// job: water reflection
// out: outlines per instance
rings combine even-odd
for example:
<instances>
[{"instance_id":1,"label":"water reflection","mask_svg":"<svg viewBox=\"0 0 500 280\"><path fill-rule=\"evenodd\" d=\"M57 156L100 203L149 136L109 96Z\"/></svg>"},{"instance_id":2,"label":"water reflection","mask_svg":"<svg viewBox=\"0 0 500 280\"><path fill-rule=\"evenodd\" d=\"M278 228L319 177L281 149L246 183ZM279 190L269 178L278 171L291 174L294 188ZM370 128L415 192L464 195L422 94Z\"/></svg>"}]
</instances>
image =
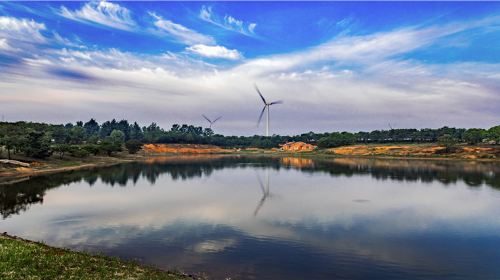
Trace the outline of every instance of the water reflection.
<instances>
[{"instance_id":1,"label":"water reflection","mask_svg":"<svg viewBox=\"0 0 500 280\"><path fill-rule=\"evenodd\" d=\"M146 162L120 165L101 169L38 177L12 185L0 185L1 230L54 245L101 252L134 259L162 267L205 273L214 279L229 277L236 279L330 279L340 278L361 279L443 279L498 278L500 254L498 250L500 224L499 165L492 163L453 162L403 160L282 158L278 157L187 156L181 157L155 158Z\"/></svg>"},{"instance_id":2,"label":"water reflection","mask_svg":"<svg viewBox=\"0 0 500 280\"><path fill-rule=\"evenodd\" d=\"M270 193L269 184L269 172L267 169L266 176L266 183L265 187L259 176L257 176L258 181L263 194L254 212L254 216L257 216L259 211L262 207L267 199L271 197L273 195Z\"/></svg>"},{"instance_id":3,"label":"water reflection","mask_svg":"<svg viewBox=\"0 0 500 280\"><path fill-rule=\"evenodd\" d=\"M158 157L149 159L144 162L124 164L93 170L78 171L37 177L33 180L27 180L16 183L14 188L9 184L0 185L0 213L4 219L13 214L18 214L28 208L30 204L43 203L44 191L61 186L83 181L92 186L99 180L110 186L127 186L129 180L136 184L138 180L143 179L154 185L159 176L167 174L174 180L184 180L209 176L215 171L227 168L233 169L238 168L270 168L276 170L293 168L308 173L327 173L333 176L352 176L358 174L368 174L378 180L418 181L429 183L437 180L445 185L454 184L458 181L462 181L469 186L477 187L483 184L500 190L500 164L488 162L476 162L404 160L350 158L317 159L286 157L281 158L273 157L249 157L213 156L179 156L177 157ZM259 205L264 203L269 196L269 174L267 171L265 188L259 176L258 178L263 194ZM262 205L254 211L256 216Z\"/></svg>"}]
</instances>

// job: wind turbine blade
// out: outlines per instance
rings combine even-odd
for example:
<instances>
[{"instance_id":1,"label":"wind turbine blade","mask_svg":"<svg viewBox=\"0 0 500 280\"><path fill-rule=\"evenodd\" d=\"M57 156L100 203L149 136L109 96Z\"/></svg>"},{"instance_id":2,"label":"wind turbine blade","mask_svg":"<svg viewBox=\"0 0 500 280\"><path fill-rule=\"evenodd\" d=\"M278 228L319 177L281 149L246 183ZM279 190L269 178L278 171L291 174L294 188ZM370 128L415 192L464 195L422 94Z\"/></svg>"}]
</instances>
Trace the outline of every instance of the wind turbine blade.
<instances>
[{"instance_id":1,"label":"wind turbine blade","mask_svg":"<svg viewBox=\"0 0 500 280\"><path fill-rule=\"evenodd\" d=\"M262 110L259 117L257 124L258 127L262 119L264 112L266 108L266 105L265 105Z\"/></svg>"},{"instance_id":2,"label":"wind turbine blade","mask_svg":"<svg viewBox=\"0 0 500 280\"><path fill-rule=\"evenodd\" d=\"M284 102L281 100L277 101L275 101L270 103L269 105L279 104L283 104Z\"/></svg>"},{"instance_id":3,"label":"wind turbine blade","mask_svg":"<svg viewBox=\"0 0 500 280\"><path fill-rule=\"evenodd\" d=\"M214 120L213 123L214 123L218 120L222 118L222 116L220 116Z\"/></svg>"},{"instance_id":4,"label":"wind turbine blade","mask_svg":"<svg viewBox=\"0 0 500 280\"><path fill-rule=\"evenodd\" d=\"M212 121L206 116L202 114L203 117L210 123L212 123Z\"/></svg>"},{"instance_id":5,"label":"wind turbine blade","mask_svg":"<svg viewBox=\"0 0 500 280\"><path fill-rule=\"evenodd\" d=\"M260 91L257 86L258 85L254 85L257 92L261 98L265 105L266 104L267 104L266 100L265 99Z\"/></svg>"},{"instance_id":6,"label":"wind turbine blade","mask_svg":"<svg viewBox=\"0 0 500 280\"><path fill-rule=\"evenodd\" d=\"M266 196L264 195L259 202L254 212L254 216L256 217L257 216L259 211L262 207L266 199Z\"/></svg>"},{"instance_id":7,"label":"wind turbine blade","mask_svg":"<svg viewBox=\"0 0 500 280\"><path fill-rule=\"evenodd\" d=\"M257 178L260 186L264 195L266 194L266 191L263 183L259 175L257 173Z\"/></svg>"}]
</instances>

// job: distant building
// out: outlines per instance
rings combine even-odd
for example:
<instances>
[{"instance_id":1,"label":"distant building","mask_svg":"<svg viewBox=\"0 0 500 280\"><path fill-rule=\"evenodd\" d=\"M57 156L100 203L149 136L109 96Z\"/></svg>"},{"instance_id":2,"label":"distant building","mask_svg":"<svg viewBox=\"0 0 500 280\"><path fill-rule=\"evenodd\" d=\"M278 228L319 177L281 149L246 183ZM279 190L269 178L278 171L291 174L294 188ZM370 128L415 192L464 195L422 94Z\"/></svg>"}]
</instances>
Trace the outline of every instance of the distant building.
<instances>
[{"instance_id":1,"label":"distant building","mask_svg":"<svg viewBox=\"0 0 500 280\"><path fill-rule=\"evenodd\" d=\"M285 151L302 152L309 151L313 151L316 147L316 146L302 142L287 142L287 143L280 145L281 149L281 150Z\"/></svg>"}]
</instances>

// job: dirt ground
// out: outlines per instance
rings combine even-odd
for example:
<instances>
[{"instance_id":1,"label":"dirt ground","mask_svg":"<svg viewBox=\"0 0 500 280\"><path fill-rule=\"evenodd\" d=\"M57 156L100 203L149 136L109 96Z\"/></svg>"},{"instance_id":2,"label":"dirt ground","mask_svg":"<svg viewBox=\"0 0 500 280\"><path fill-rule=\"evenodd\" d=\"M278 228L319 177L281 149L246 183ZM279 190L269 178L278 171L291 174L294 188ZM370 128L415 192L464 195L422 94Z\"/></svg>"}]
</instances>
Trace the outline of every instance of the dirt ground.
<instances>
[{"instance_id":1,"label":"dirt ground","mask_svg":"<svg viewBox=\"0 0 500 280\"><path fill-rule=\"evenodd\" d=\"M488 146L490 147L474 146L458 146L453 152L447 153L444 147L433 144L396 145L391 145L354 145L329 149L328 151L335 154L345 156L386 156L409 157L440 157L449 158L472 159L500 159L500 147Z\"/></svg>"},{"instance_id":2,"label":"dirt ground","mask_svg":"<svg viewBox=\"0 0 500 280\"><path fill-rule=\"evenodd\" d=\"M146 144L142 147L145 154L172 154L170 153L179 154L206 154L225 153L230 153L234 150L221 148L217 146L208 145L188 144Z\"/></svg>"}]
</instances>

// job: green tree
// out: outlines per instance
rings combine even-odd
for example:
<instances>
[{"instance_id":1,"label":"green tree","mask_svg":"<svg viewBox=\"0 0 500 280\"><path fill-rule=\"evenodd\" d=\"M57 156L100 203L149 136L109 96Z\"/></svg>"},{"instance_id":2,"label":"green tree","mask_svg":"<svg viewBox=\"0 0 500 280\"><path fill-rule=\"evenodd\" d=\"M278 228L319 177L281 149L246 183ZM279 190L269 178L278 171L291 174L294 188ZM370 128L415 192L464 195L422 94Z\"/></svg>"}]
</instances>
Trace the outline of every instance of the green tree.
<instances>
[{"instance_id":1,"label":"green tree","mask_svg":"<svg viewBox=\"0 0 500 280\"><path fill-rule=\"evenodd\" d=\"M466 142L470 144L477 144L481 142L486 136L485 130L484 129L472 128L467 130L466 130L463 137Z\"/></svg>"},{"instance_id":2,"label":"green tree","mask_svg":"<svg viewBox=\"0 0 500 280\"><path fill-rule=\"evenodd\" d=\"M13 124L9 124L5 126L0 130L0 145L3 145L7 152L7 157L10 161L12 151L20 150L23 145L25 141L26 136L22 128Z\"/></svg>"},{"instance_id":3,"label":"green tree","mask_svg":"<svg viewBox=\"0 0 500 280\"><path fill-rule=\"evenodd\" d=\"M91 144L84 144L82 148L86 150L89 154L98 155L101 150L101 149L100 145L93 143L89 143Z\"/></svg>"},{"instance_id":4,"label":"green tree","mask_svg":"<svg viewBox=\"0 0 500 280\"><path fill-rule=\"evenodd\" d=\"M500 144L500 125L492 127L487 131L488 137L489 139L494 141L497 143L495 144Z\"/></svg>"},{"instance_id":5,"label":"green tree","mask_svg":"<svg viewBox=\"0 0 500 280\"><path fill-rule=\"evenodd\" d=\"M88 137L94 135L98 135L100 128L99 124L92 118L93 119L91 119L83 125L85 132Z\"/></svg>"},{"instance_id":6,"label":"green tree","mask_svg":"<svg viewBox=\"0 0 500 280\"><path fill-rule=\"evenodd\" d=\"M208 137L213 136L214 134L213 130L210 128L205 128L203 132L203 136Z\"/></svg>"},{"instance_id":7,"label":"green tree","mask_svg":"<svg viewBox=\"0 0 500 280\"><path fill-rule=\"evenodd\" d=\"M116 129L117 129L123 132L124 136L124 140L126 141L130 139L130 126L128 121L126 120L122 120L118 122L117 125Z\"/></svg>"},{"instance_id":8,"label":"green tree","mask_svg":"<svg viewBox=\"0 0 500 280\"><path fill-rule=\"evenodd\" d=\"M123 146L125 136L123 132L119 130L113 130L110 135L105 138L105 139L101 141L100 148L107 153L108 156L111 156L114 152L118 152L122 150L122 144Z\"/></svg>"},{"instance_id":9,"label":"green tree","mask_svg":"<svg viewBox=\"0 0 500 280\"><path fill-rule=\"evenodd\" d=\"M441 146L445 147L445 152L450 153L448 152L452 152L456 149L457 141L457 140L449 134L445 134L443 135L438 137L438 144Z\"/></svg>"},{"instance_id":10,"label":"green tree","mask_svg":"<svg viewBox=\"0 0 500 280\"><path fill-rule=\"evenodd\" d=\"M110 136L109 136L104 139L101 142L99 146L102 151L106 152L107 155L110 156L115 152L121 151L121 145L117 145L111 138Z\"/></svg>"},{"instance_id":11,"label":"green tree","mask_svg":"<svg viewBox=\"0 0 500 280\"><path fill-rule=\"evenodd\" d=\"M55 143L60 144L70 143L68 142L70 141L69 134L68 129L67 129L62 125L57 125L52 128L51 136L52 134L52 139L54 139Z\"/></svg>"},{"instance_id":12,"label":"green tree","mask_svg":"<svg viewBox=\"0 0 500 280\"><path fill-rule=\"evenodd\" d=\"M117 123L115 119L111 120L113 121L108 121L104 122L101 126L100 132L100 136L103 140L106 136L109 136L114 129L117 129Z\"/></svg>"},{"instance_id":13,"label":"green tree","mask_svg":"<svg viewBox=\"0 0 500 280\"><path fill-rule=\"evenodd\" d=\"M74 126L74 127L70 129L69 134L70 142L73 144L80 144L84 141L85 137L85 129L81 126Z\"/></svg>"},{"instance_id":14,"label":"green tree","mask_svg":"<svg viewBox=\"0 0 500 280\"><path fill-rule=\"evenodd\" d=\"M111 140L115 143L121 145L124 143L125 139L125 134L120 130L113 130L110 135Z\"/></svg>"},{"instance_id":15,"label":"green tree","mask_svg":"<svg viewBox=\"0 0 500 280\"><path fill-rule=\"evenodd\" d=\"M46 133L39 131L32 131L28 133L23 149L26 156L36 158L40 158L42 159L48 157L52 154L50 143L50 137Z\"/></svg>"},{"instance_id":16,"label":"green tree","mask_svg":"<svg viewBox=\"0 0 500 280\"><path fill-rule=\"evenodd\" d=\"M60 159L63 159L64 155L70 150L70 145L68 144L57 144L52 146L52 150L58 154Z\"/></svg>"},{"instance_id":17,"label":"green tree","mask_svg":"<svg viewBox=\"0 0 500 280\"><path fill-rule=\"evenodd\" d=\"M135 139L129 139L125 144L126 149L128 150L129 154L135 154L141 149L143 144L139 141Z\"/></svg>"},{"instance_id":18,"label":"green tree","mask_svg":"<svg viewBox=\"0 0 500 280\"><path fill-rule=\"evenodd\" d=\"M163 129L160 128L157 124L153 122L147 127L145 127L143 128L144 138L147 143L155 143L163 134Z\"/></svg>"},{"instance_id":19,"label":"green tree","mask_svg":"<svg viewBox=\"0 0 500 280\"><path fill-rule=\"evenodd\" d=\"M354 134L347 132L337 133L339 132L334 132L325 137L319 139L318 143L318 147L323 148L327 148L343 146L354 144L356 139L354 135Z\"/></svg>"},{"instance_id":20,"label":"green tree","mask_svg":"<svg viewBox=\"0 0 500 280\"><path fill-rule=\"evenodd\" d=\"M134 124L130 126L130 139L133 139L141 141L144 139L144 135L142 130L140 126L139 126L137 122L134 122Z\"/></svg>"},{"instance_id":21,"label":"green tree","mask_svg":"<svg viewBox=\"0 0 500 280\"><path fill-rule=\"evenodd\" d=\"M90 135L92 136L88 137L86 143L89 144L98 144L99 140L99 136L97 134L93 134L95 135Z\"/></svg>"},{"instance_id":22,"label":"green tree","mask_svg":"<svg viewBox=\"0 0 500 280\"><path fill-rule=\"evenodd\" d=\"M69 152L71 155L71 156L79 158L87 157L89 154L89 152L80 145L71 145L69 148Z\"/></svg>"}]
</instances>

